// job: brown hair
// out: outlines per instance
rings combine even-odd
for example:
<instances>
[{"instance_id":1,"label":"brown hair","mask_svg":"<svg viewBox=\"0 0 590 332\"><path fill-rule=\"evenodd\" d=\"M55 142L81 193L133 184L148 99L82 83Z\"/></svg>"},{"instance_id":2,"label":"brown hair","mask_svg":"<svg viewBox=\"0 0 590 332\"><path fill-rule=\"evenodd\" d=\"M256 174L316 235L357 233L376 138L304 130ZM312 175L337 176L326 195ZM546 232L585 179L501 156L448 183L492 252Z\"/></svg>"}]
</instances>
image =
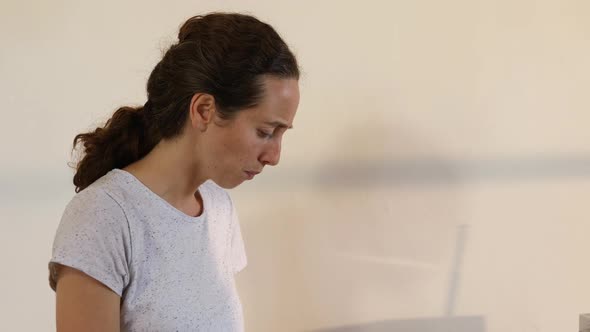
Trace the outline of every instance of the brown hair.
<instances>
[{"instance_id":1,"label":"brown hair","mask_svg":"<svg viewBox=\"0 0 590 332\"><path fill-rule=\"evenodd\" d=\"M151 73L147 83L148 101L141 107L124 106L115 111L105 125L90 132L78 134L73 141L73 150L80 144L84 147L82 157L77 164L73 182L78 193L114 168L123 168L147 155L161 139L169 139L181 134L183 126L187 120L189 104L193 95L198 92L214 95L219 116L229 120L240 110L257 105L263 93L261 76L268 75L283 78L299 78L299 70L295 56L273 28L252 16L232 13L214 13L203 16L195 16L187 20L180 29L177 43L171 46Z\"/></svg>"}]
</instances>

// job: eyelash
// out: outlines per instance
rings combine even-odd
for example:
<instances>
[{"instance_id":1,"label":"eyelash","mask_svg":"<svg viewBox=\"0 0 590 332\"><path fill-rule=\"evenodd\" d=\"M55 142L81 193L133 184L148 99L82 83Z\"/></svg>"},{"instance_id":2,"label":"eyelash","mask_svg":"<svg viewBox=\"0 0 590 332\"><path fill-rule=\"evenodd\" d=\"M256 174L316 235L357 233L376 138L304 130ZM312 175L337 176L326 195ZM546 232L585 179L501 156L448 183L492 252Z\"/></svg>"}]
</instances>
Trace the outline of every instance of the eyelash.
<instances>
[{"instance_id":1,"label":"eyelash","mask_svg":"<svg viewBox=\"0 0 590 332\"><path fill-rule=\"evenodd\" d=\"M261 130L258 130L258 136L262 138L269 139L273 137L273 136L272 132L271 134L265 132Z\"/></svg>"}]
</instances>

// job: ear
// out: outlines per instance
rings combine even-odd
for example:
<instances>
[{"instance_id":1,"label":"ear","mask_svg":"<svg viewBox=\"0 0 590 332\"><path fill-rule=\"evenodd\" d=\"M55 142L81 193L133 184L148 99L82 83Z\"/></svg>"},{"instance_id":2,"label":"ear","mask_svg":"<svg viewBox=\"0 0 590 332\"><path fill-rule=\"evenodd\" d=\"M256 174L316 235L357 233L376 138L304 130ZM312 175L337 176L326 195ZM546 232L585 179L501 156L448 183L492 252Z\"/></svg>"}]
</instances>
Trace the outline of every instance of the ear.
<instances>
[{"instance_id":1,"label":"ear","mask_svg":"<svg viewBox=\"0 0 590 332\"><path fill-rule=\"evenodd\" d=\"M203 132L205 131L210 123L212 123L213 119L216 109L215 103L215 99L212 95L204 93L197 93L192 96L189 106L189 116L191 127L199 130Z\"/></svg>"}]
</instances>

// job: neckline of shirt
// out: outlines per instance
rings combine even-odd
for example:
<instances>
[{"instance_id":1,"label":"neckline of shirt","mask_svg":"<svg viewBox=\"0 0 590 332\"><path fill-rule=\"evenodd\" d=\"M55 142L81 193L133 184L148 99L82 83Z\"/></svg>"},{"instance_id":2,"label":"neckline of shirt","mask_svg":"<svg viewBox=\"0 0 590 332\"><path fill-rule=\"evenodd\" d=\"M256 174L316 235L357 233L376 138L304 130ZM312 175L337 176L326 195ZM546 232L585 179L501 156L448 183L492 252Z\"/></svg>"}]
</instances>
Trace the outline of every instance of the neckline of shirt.
<instances>
[{"instance_id":1,"label":"neckline of shirt","mask_svg":"<svg viewBox=\"0 0 590 332\"><path fill-rule=\"evenodd\" d=\"M185 220L188 220L192 222L196 222L200 221L204 219L209 209L208 197L205 190L203 190L206 182L201 185L197 190L201 197L203 206L202 207L202 213L198 216L191 216L181 211L172 205L160 196L154 192L144 184L136 177L133 174L122 169L115 168L111 171L122 175L127 178L131 180L135 185L153 199L159 202L168 209Z\"/></svg>"}]
</instances>

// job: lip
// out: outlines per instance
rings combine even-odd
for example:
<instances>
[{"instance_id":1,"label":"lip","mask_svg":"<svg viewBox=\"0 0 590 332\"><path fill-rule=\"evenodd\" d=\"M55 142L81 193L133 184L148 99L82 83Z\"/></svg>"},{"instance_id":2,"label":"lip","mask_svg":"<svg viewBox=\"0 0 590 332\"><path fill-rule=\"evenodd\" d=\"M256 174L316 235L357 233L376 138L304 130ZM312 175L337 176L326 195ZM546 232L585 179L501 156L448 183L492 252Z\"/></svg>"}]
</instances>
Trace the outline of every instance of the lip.
<instances>
[{"instance_id":1,"label":"lip","mask_svg":"<svg viewBox=\"0 0 590 332\"><path fill-rule=\"evenodd\" d=\"M244 172L247 176L247 177L249 180L253 179L256 175L260 173L261 172L254 172L248 171L244 171Z\"/></svg>"}]
</instances>

